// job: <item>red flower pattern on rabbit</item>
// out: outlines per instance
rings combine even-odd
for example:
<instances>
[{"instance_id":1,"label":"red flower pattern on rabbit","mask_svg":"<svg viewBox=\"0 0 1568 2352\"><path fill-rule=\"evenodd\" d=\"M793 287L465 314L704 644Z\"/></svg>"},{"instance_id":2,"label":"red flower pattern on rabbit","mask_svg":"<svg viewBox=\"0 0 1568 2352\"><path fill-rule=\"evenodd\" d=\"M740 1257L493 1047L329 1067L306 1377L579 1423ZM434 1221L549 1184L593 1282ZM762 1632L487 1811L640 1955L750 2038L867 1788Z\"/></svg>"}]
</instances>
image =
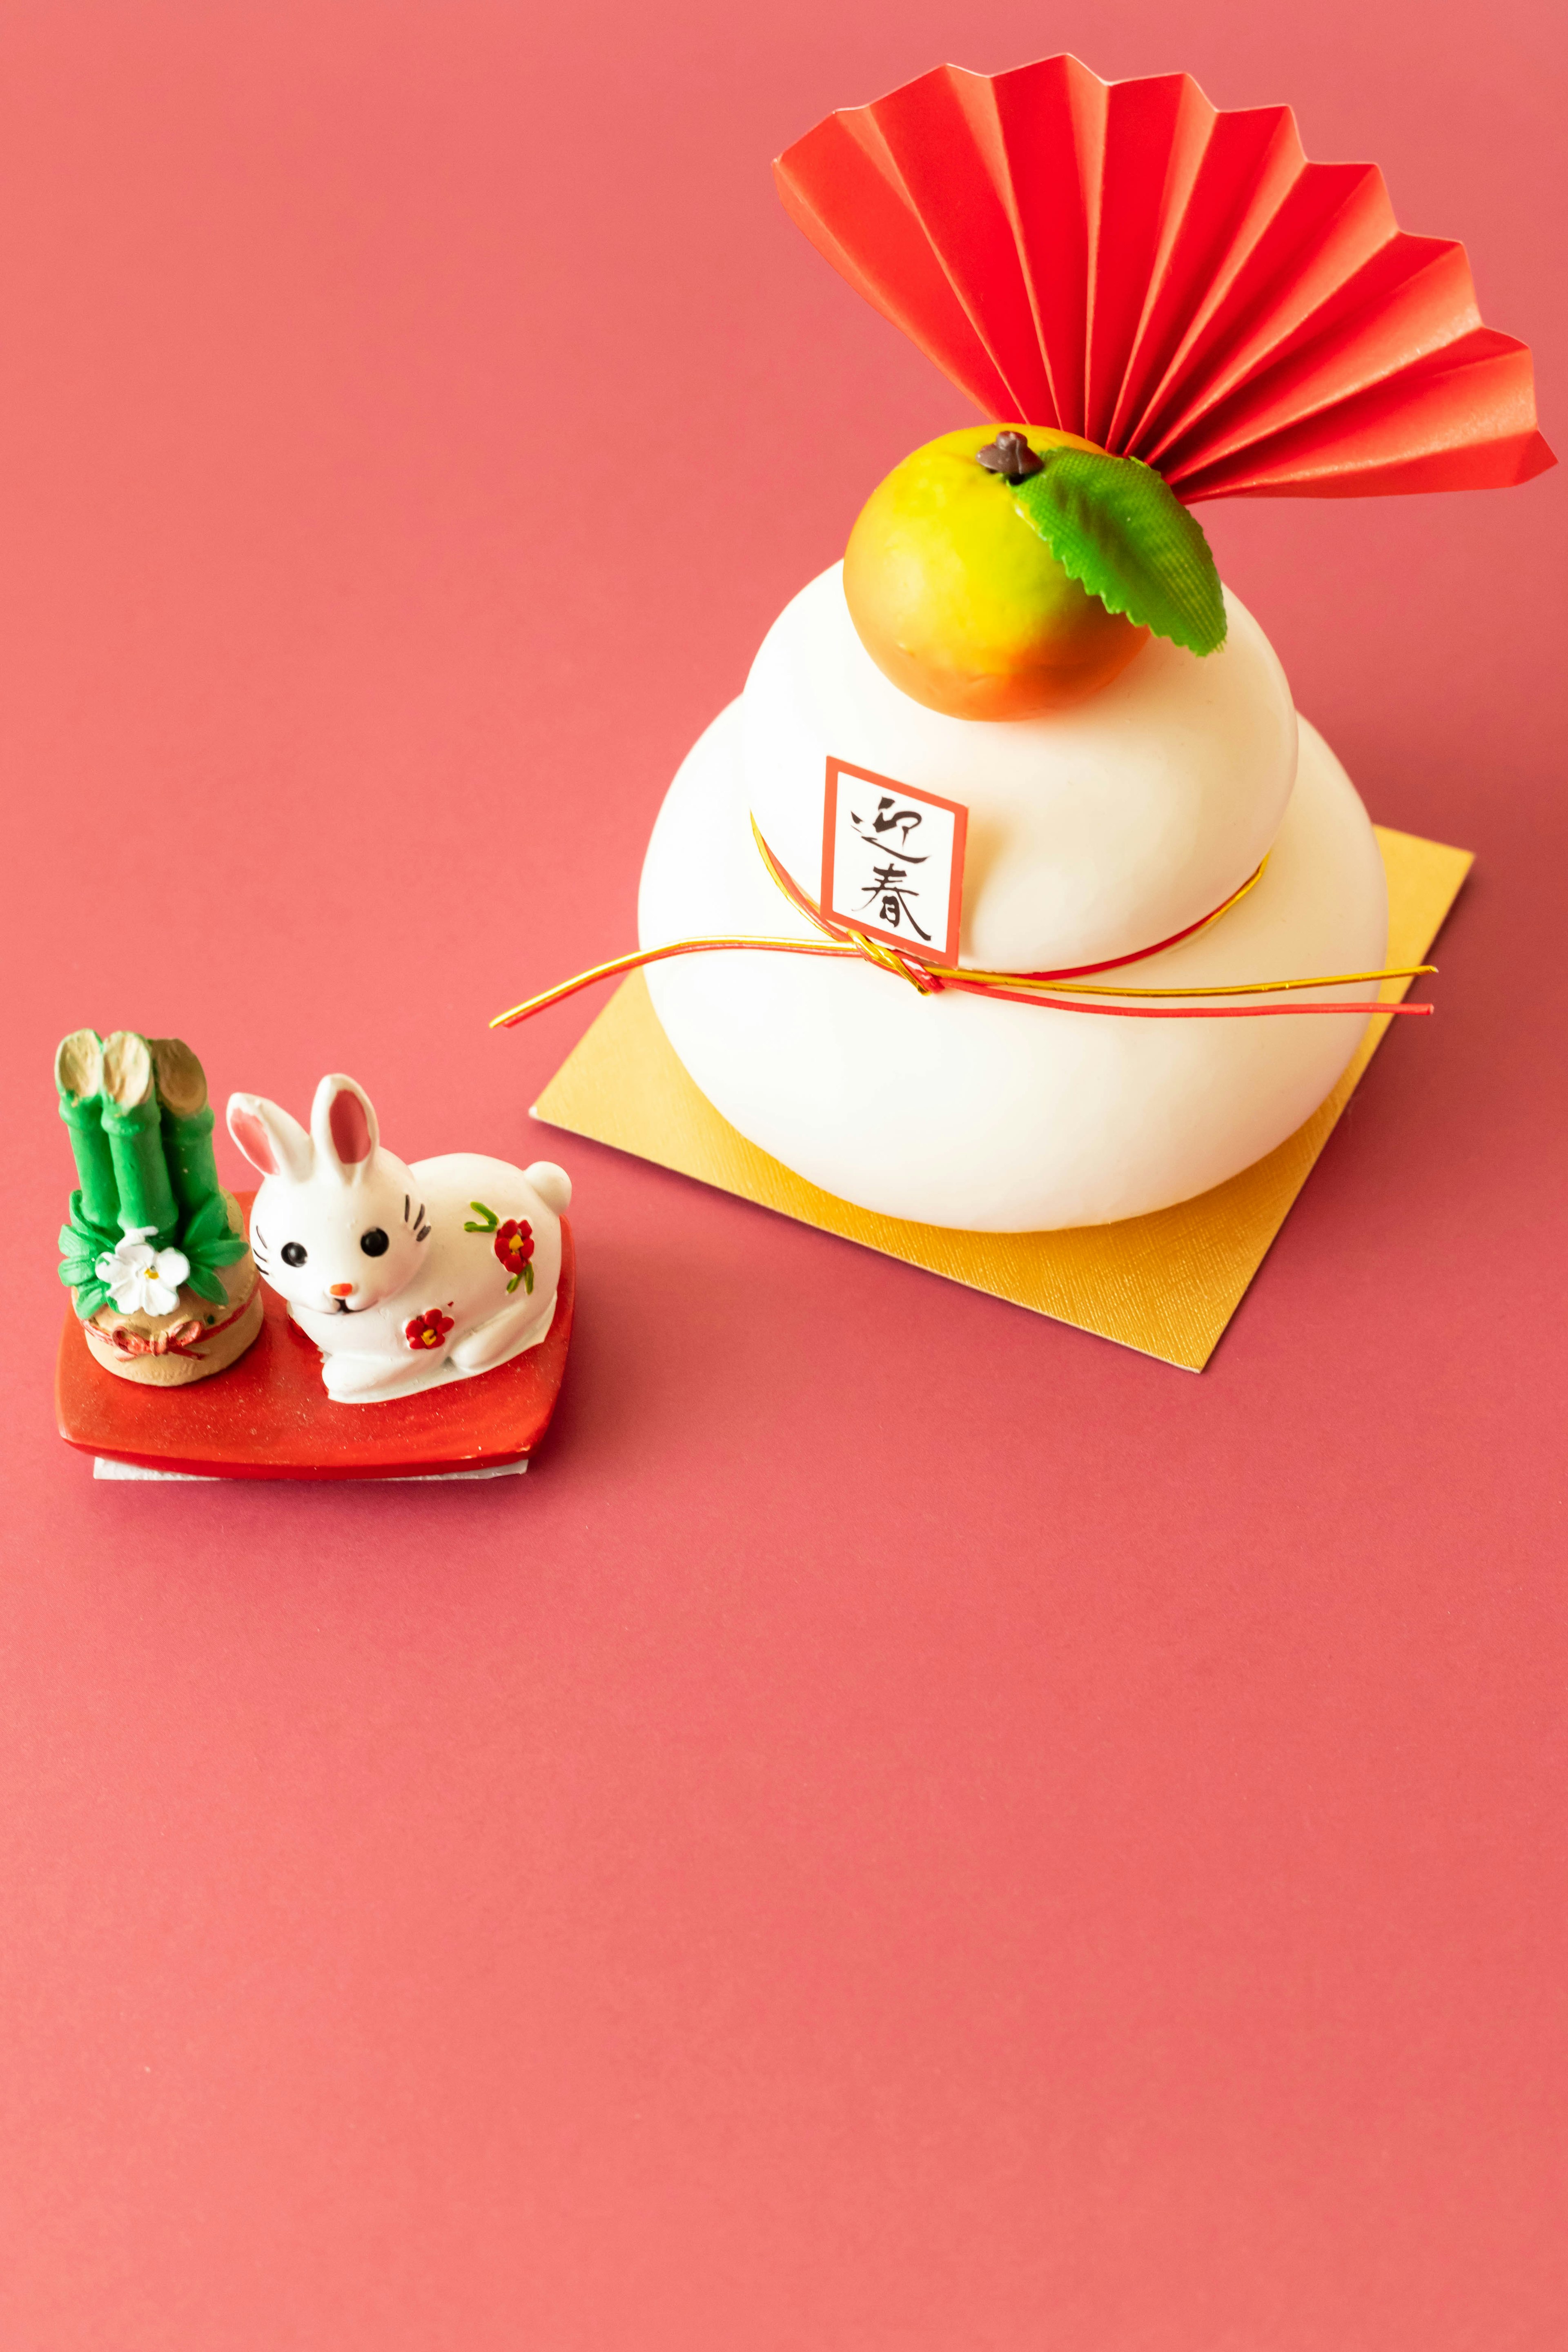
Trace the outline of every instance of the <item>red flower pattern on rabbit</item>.
<instances>
[{"instance_id":1,"label":"red flower pattern on rabbit","mask_svg":"<svg viewBox=\"0 0 1568 2352\"><path fill-rule=\"evenodd\" d=\"M447 1336L454 1327L454 1318L445 1314L437 1307L432 1307L410 1319L405 1328L405 1339L410 1349L435 1348L443 1344Z\"/></svg>"},{"instance_id":2,"label":"red flower pattern on rabbit","mask_svg":"<svg viewBox=\"0 0 1568 2352\"><path fill-rule=\"evenodd\" d=\"M495 1254L510 1276L518 1276L533 1255L534 1245L531 1223L510 1218L500 1225L494 1239Z\"/></svg>"}]
</instances>

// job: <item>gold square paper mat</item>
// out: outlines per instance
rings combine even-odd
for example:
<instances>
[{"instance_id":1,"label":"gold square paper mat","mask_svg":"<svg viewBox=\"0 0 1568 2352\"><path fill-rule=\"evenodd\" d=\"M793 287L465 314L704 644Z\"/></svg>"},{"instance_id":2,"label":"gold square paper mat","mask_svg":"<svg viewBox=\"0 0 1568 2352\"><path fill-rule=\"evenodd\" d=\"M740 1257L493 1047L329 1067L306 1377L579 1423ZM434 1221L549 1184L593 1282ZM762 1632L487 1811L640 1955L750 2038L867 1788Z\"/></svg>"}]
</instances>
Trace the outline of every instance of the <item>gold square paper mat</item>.
<instances>
[{"instance_id":1,"label":"gold square paper mat","mask_svg":"<svg viewBox=\"0 0 1568 2352\"><path fill-rule=\"evenodd\" d=\"M1342 1079L1313 1116L1274 1152L1214 1190L1171 1209L1108 1225L1014 1234L964 1232L900 1221L866 1212L813 1186L739 1135L700 1093L665 1038L640 972L628 977L544 1090L532 1111L542 1120L626 1150L833 1234L1190 1370L1204 1369L1390 1023L1375 1018ZM1426 955L1473 860L1465 851L1381 827L1375 829L1389 883L1391 964L1418 963ZM1383 998L1397 1002L1409 983L1384 982Z\"/></svg>"}]
</instances>

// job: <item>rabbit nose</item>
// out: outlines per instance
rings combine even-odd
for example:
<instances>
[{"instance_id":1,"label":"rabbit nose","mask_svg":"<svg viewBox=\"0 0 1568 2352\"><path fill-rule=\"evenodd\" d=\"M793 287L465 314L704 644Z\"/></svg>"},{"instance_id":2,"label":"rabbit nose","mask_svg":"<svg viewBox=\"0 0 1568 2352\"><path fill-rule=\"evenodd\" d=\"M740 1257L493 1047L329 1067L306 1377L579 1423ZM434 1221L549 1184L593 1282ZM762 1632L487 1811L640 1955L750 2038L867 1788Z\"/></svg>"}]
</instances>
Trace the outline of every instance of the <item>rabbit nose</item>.
<instances>
[{"instance_id":1,"label":"rabbit nose","mask_svg":"<svg viewBox=\"0 0 1568 2352\"><path fill-rule=\"evenodd\" d=\"M342 1283L330 1286L329 1295L335 1297L346 1297L351 1296L354 1286L353 1283Z\"/></svg>"}]
</instances>

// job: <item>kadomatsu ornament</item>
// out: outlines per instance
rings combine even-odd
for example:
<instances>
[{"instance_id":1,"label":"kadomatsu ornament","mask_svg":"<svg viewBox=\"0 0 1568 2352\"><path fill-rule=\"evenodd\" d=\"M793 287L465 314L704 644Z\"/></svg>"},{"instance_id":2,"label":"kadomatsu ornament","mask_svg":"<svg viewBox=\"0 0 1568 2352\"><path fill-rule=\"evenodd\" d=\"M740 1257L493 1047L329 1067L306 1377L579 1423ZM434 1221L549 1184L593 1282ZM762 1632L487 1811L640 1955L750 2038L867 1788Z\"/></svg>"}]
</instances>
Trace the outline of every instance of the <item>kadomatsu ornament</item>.
<instances>
[{"instance_id":1,"label":"kadomatsu ornament","mask_svg":"<svg viewBox=\"0 0 1568 2352\"><path fill-rule=\"evenodd\" d=\"M223 1372L255 1341L264 1319L258 1281L238 1202L218 1184L212 1143L214 1121L201 1065L183 1041L79 1030L61 1042L55 1061L60 1112L69 1133L79 1181L60 1234L60 1279L68 1286L84 1348L103 1371L146 1387L180 1388Z\"/></svg>"}]
</instances>

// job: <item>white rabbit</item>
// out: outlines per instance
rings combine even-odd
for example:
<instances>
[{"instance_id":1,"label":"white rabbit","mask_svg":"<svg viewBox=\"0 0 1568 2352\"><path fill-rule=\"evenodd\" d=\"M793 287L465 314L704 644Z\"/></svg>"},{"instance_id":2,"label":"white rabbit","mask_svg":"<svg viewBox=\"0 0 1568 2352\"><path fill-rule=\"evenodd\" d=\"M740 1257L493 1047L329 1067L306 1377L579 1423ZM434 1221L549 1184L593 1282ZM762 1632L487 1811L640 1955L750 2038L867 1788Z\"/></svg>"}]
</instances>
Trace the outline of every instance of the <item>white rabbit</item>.
<instances>
[{"instance_id":1,"label":"white rabbit","mask_svg":"<svg viewBox=\"0 0 1568 2352\"><path fill-rule=\"evenodd\" d=\"M375 1111L361 1087L345 1075L328 1075L316 1089L309 1134L288 1112L254 1095L236 1093L227 1103L227 1126L241 1151L264 1178L251 1213L250 1244L261 1276L289 1302L292 1317L322 1351L324 1385L334 1401L361 1403L394 1398L496 1368L544 1339L553 1316L561 1260L560 1216L571 1201L571 1181L559 1167L541 1160L524 1171L492 1157L454 1153L406 1165L381 1147Z\"/></svg>"}]
</instances>

